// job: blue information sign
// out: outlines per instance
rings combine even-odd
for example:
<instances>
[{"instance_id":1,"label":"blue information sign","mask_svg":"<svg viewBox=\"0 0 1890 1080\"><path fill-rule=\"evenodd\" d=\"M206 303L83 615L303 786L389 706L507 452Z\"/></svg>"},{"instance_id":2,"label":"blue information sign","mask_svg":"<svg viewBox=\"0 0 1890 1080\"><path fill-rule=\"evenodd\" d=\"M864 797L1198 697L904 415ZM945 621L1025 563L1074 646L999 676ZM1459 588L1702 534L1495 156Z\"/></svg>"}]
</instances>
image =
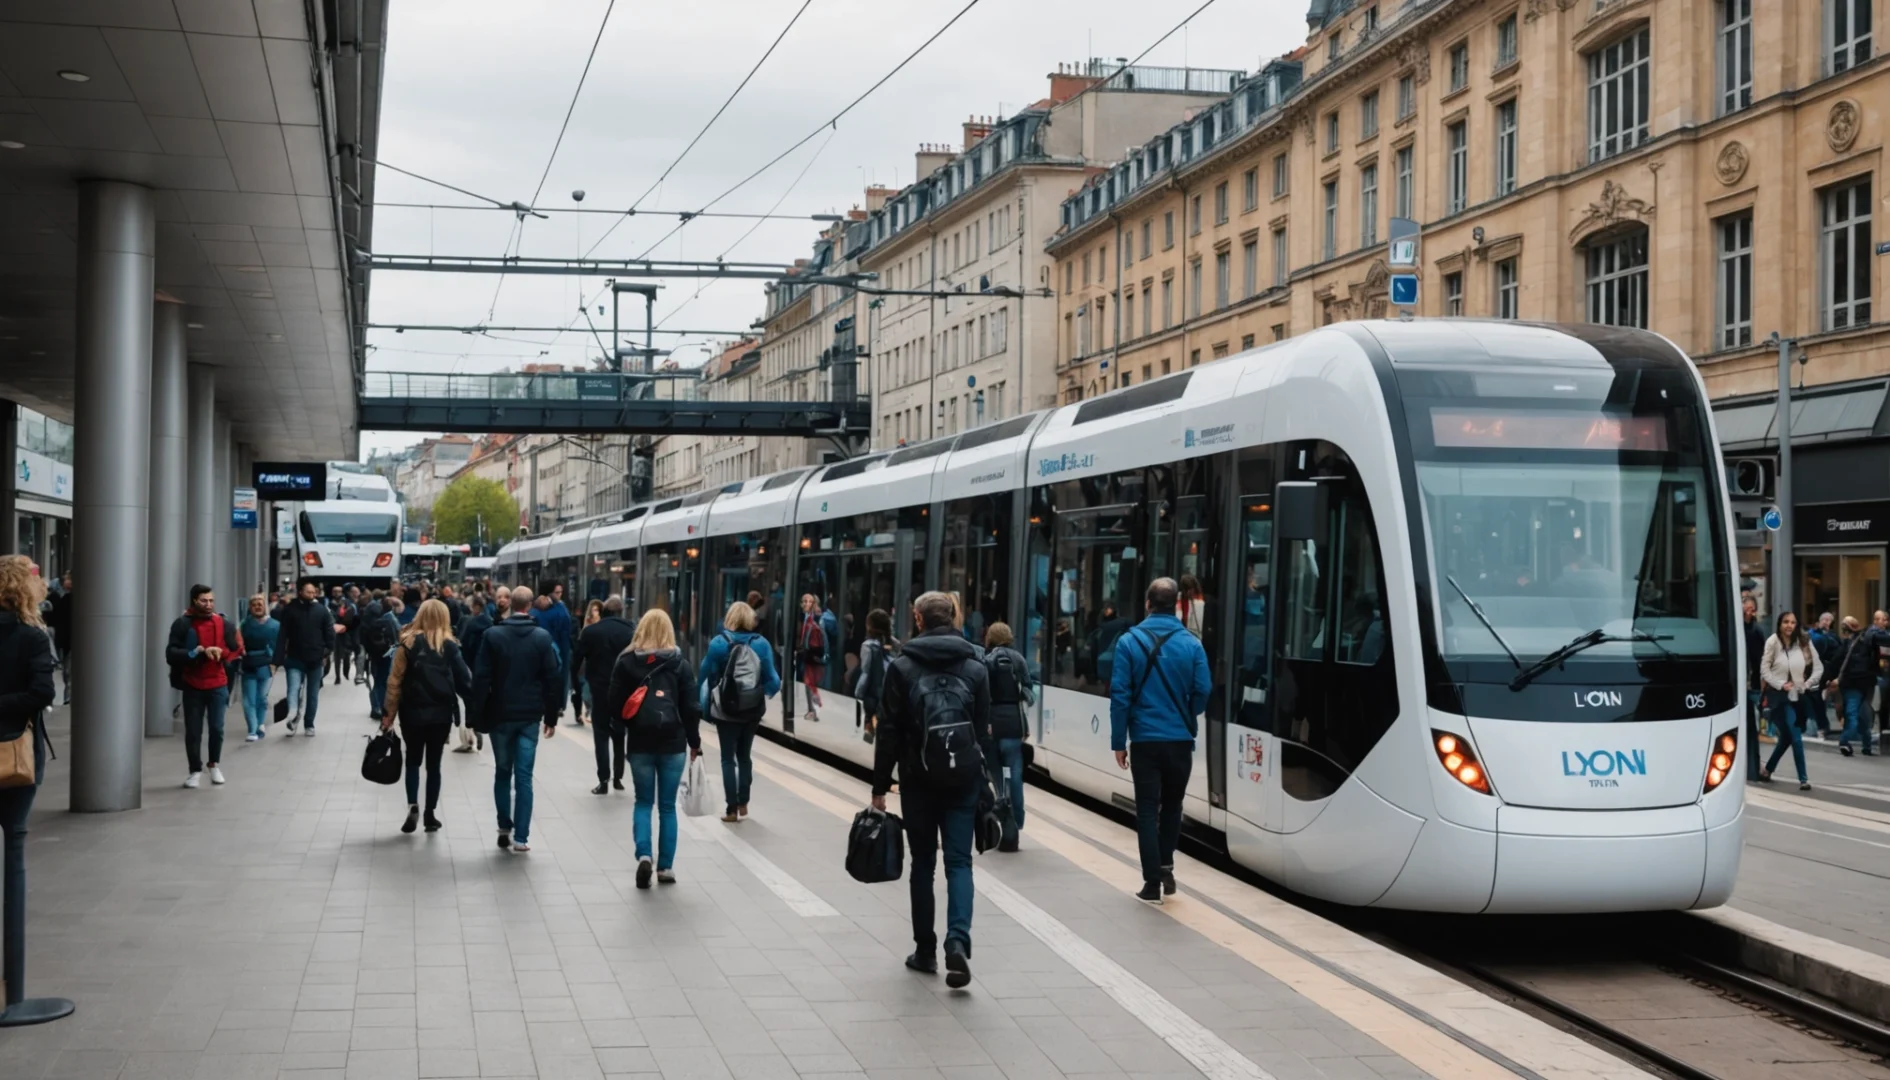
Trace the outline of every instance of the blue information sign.
<instances>
[{"instance_id":1,"label":"blue information sign","mask_svg":"<svg viewBox=\"0 0 1890 1080\"><path fill-rule=\"evenodd\" d=\"M1762 521L1764 528L1770 531L1778 531L1782 525L1782 518L1781 511L1776 507L1769 507L1764 510Z\"/></svg>"},{"instance_id":2,"label":"blue information sign","mask_svg":"<svg viewBox=\"0 0 1890 1080\"><path fill-rule=\"evenodd\" d=\"M1419 277L1415 274L1392 274L1389 281L1389 301L1392 306L1401 307L1417 307L1419 299Z\"/></svg>"}]
</instances>

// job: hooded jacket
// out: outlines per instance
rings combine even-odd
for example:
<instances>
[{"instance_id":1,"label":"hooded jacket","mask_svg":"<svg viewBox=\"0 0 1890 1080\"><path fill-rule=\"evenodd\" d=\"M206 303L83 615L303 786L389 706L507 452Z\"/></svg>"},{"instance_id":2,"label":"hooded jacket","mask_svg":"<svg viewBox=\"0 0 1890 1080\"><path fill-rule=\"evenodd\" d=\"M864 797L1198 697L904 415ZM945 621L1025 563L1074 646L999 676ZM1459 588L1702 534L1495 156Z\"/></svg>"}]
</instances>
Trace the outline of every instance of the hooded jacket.
<instances>
[{"instance_id":1,"label":"hooded jacket","mask_svg":"<svg viewBox=\"0 0 1890 1080\"><path fill-rule=\"evenodd\" d=\"M991 722L991 698L989 676L981 651L952 626L930 629L906 641L901 653L888 667L882 689L875 749L873 795L884 795L892 786L896 766L901 783L918 781L925 774L920 760L923 718L917 714L910 689L916 679L928 674L952 674L971 686L974 697L972 720L976 737L988 762L995 754Z\"/></svg>"},{"instance_id":2,"label":"hooded jacket","mask_svg":"<svg viewBox=\"0 0 1890 1080\"><path fill-rule=\"evenodd\" d=\"M609 687L617 657L630 645L635 633L635 625L621 616L606 616L580 631L574 651L573 667L589 684L593 702L602 701Z\"/></svg>"},{"instance_id":3,"label":"hooded jacket","mask_svg":"<svg viewBox=\"0 0 1890 1080\"><path fill-rule=\"evenodd\" d=\"M336 642L334 615L320 600L306 600L298 596L284 606L277 618L281 626L277 641L275 664L294 663L304 667L319 666L326 655L334 651Z\"/></svg>"},{"instance_id":4,"label":"hooded jacket","mask_svg":"<svg viewBox=\"0 0 1890 1080\"><path fill-rule=\"evenodd\" d=\"M658 650L622 652L615 660L604 701L605 715L614 719L621 717L624 704L639 686L646 687L646 697L637 717L622 722L626 732L626 752L633 754L676 754L688 749L700 750L700 711L697 685L690 662L676 648ZM671 698L681 721L680 729L665 735L643 720L642 709L649 709L650 694Z\"/></svg>"}]
</instances>

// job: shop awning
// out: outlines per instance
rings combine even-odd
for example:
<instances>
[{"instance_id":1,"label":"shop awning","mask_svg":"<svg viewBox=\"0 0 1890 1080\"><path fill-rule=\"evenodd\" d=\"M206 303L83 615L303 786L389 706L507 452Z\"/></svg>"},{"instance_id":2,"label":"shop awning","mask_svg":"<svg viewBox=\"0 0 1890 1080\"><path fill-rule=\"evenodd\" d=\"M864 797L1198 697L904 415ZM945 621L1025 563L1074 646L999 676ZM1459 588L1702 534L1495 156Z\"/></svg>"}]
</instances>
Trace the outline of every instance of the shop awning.
<instances>
[{"instance_id":1,"label":"shop awning","mask_svg":"<svg viewBox=\"0 0 1890 1080\"><path fill-rule=\"evenodd\" d=\"M1890 382L1879 381L1831 390L1812 390L1792 395L1792 441L1794 445L1855 439L1890 434L1890 423L1884 415L1886 397L1890 395ZM1760 399L1745 399L1714 406L1714 415L1723 452L1762 450L1776 445L1776 394Z\"/></svg>"}]
</instances>

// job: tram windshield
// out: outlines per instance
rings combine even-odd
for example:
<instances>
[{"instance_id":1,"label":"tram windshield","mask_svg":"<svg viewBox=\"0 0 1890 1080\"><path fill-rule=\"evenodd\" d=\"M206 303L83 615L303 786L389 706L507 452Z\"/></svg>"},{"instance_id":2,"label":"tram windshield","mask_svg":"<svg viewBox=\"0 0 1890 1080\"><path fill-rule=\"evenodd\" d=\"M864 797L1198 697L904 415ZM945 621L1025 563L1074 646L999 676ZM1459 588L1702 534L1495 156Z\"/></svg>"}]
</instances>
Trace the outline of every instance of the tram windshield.
<instances>
[{"instance_id":1,"label":"tram windshield","mask_svg":"<svg viewBox=\"0 0 1890 1080\"><path fill-rule=\"evenodd\" d=\"M302 514L304 539L310 542L325 543L368 543L391 542L397 538L399 519L396 515L377 513L357 513L322 511L307 511Z\"/></svg>"},{"instance_id":2,"label":"tram windshield","mask_svg":"<svg viewBox=\"0 0 1890 1080\"><path fill-rule=\"evenodd\" d=\"M1511 652L1526 666L1582 635L1599 632L1605 639L1568 659L1569 666L1610 661L1723 657L1728 573L1714 488L1708 481L1710 455L1696 387L1679 369L1620 364L1597 372L1422 372L1402 374L1431 559L1442 651L1447 661L1492 661L1512 670Z\"/></svg>"}]
</instances>

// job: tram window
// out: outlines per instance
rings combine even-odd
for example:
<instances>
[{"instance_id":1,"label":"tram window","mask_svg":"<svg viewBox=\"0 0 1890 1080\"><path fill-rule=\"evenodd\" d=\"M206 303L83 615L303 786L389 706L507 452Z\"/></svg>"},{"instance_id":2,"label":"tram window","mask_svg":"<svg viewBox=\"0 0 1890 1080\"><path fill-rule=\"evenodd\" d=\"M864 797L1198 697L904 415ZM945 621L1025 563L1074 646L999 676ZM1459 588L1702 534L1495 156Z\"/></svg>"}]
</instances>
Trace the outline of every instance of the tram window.
<instances>
[{"instance_id":1,"label":"tram window","mask_svg":"<svg viewBox=\"0 0 1890 1080\"><path fill-rule=\"evenodd\" d=\"M1268 639L1268 600L1273 533L1270 457L1242 461L1240 468L1241 489L1257 492L1241 497L1242 562L1240 583L1240 631L1239 678L1242 689L1238 719L1242 725L1259 729L1268 727L1267 711Z\"/></svg>"},{"instance_id":2,"label":"tram window","mask_svg":"<svg viewBox=\"0 0 1890 1080\"><path fill-rule=\"evenodd\" d=\"M1034 682L1042 683L1046 664L1044 652L1046 627L1054 625L1058 615L1051 610L1051 574L1054 514L1051 508L1048 488L1036 488L1031 493L1031 511L1028 519L1029 543L1027 586L1029 590L1029 604L1025 630L1024 649Z\"/></svg>"},{"instance_id":3,"label":"tram window","mask_svg":"<svg viewBox=\"0 0 1890 1080\"><path fill-rule=\"evenodd\" d=\"M1322 660L1327 610L1327 599L1322 561L1328 555L1325 546L1315 541L1295 540L1288 542L1284 550L1283 615L1281 653L1287 659Z\"/></svg>"},{"instance_id":4,"label":"tram window","mask_svg":"<svg viewBox=\"0 0 1890 1080\"><path fill-rule=\"evenodd\" d=\"M1090 694L1107 695L1113 671L1116 640L1136 622L1143 576L1134 525L1135 507L1115 506L1089 511L1082 510L1058 514L1054 566L1054 662L1048 678L1053 685Z\"/></svg>"},{"instance_id":5,"label":"tram window","mask_svg":"<svg viewBox=\"0 0 1890 1080\"><path fill-rule=\"evenodd\" d=\"M1369 513L1361 497L1347 498L1341 508L1341 539L1337 550L1340 623L1334 657L1339 663L1373 665L1385 651L1385 626L1376 541Z\"/></svg>"},{"instance_id":6,"label":"tram window","mask_svg":"<svg viewBox=\"0 0 1890 1080\"><path fill-rule=\"evenodd\" d=\"M672 544L648 549L649 590L644 600L644 609L658 608L667 612L672 620L679 643L689 643L695 628L696 591L700 549L680 544Z\"/></svg>"},{"instance_id":7,"label":"tram window","mask_svg":"<svg viewBox=\"0 0 1890 1080\"><path fill-rule=\"evenodd\" d=\"M641 613L637 589L638 553L636 549L621 549L609 565L616 578L619 591L624 598L626 617L633 618Z\"/></svg>"},{"instance_id":8,"label":"tram window","mask_svg":"<svg viewBox=\"0 0 1890 1080\"><path fill-rule=\"evenodd\" d=\"M1008 621L1011 542L1009 522L1011 499L1009 493L970 497L953 502L945 508L942 587L959 595L963 604L966 636L975 643L982 645L985 628L994 622Z\"/></svg>"},{"instance_id":9,"label":"tram window","mask_svg":"<svg viewBox=\"0 0 1890 1080\"><path fill-rule=\"evenodd\" d=\"M587 599L606 600L611 594L611 581L609 571L609 560L607 556L600 554L589 555L590 568L587 584Z\"/></svg>"}]
</instances>

